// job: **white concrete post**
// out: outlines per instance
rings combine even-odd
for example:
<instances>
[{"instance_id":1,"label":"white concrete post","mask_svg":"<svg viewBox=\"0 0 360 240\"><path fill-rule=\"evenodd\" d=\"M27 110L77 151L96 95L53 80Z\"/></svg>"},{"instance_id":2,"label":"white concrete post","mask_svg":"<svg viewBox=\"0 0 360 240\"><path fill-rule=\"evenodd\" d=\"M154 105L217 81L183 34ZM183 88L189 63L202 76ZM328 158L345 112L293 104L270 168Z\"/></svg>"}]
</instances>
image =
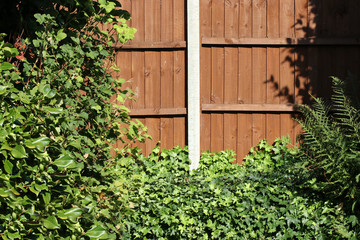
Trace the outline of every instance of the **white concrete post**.
<instances>
[{"instance_id":1,"label":"white concrete post","mask_svg":"<svg viewBox=\"0 0 360 240\"><path fill-rule=\"evenodd\" d=\"M188 135L189 157L191 162L190 166L190 170L198 168L199 163L200 159L200 17L199 19L200 7L199 0L187 0L187 56L188 80L187 78L188 94Z\"/></svg>"}]
</instances>

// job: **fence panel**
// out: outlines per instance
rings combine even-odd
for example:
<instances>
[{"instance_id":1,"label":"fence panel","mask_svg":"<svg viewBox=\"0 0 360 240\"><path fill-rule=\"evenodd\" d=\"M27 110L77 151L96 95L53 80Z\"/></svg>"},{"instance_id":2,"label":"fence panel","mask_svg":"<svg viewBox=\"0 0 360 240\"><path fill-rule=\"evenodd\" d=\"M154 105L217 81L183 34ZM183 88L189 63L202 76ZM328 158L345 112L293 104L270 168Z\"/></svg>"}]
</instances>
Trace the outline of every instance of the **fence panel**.
<instances>
[{"instance_id":1,"label":"fence panel","mask_svg":"<svg viewBox=\"0 0 360 240\"><path fill-rule=\"evenodd\" d=\"M358 75L360 54L359 41L359 28L354 26L360 22L359 13L360 7L359 1L322 0L200 0L201 8L200 14L202 43L201 56L201 99L202 103L201 128L201 150L217 151L222 148L230 148L236 151L239 163L251 147L264 137L271 142L278 136L290 136L293 143L300 130L293 118L297 115L292 105L296 104L309 103L311 100L309 92L316 96L328 96L331 91L329 77L333 75L345 78L347 69Z\"/></svg>"},{"instance_id":2,"label":"fence panel","mask_svg":"<svg viewBox=\"0 0 360 240\"><path fill-rule=\"evenodd\" d=\"M148 129L148 133L152 136L153 140L148 140L143 144L138 144L145 154L149 154L151 150L161 139L161 147L166 148L170 148L176 145L184 146L186 133L186 121L185 56L186 47L185 36L185 1L171 0L121 0L123 8L129 11L132 15L131 26L137 29L134 40L123 46L119 46L116 58L121 69L120 77L124 78L128 80L124 87L130 87L134 92L136 101L129 101L125 103L131 110L130 114L134 119L138 119L146 125Z\"/></svg>"}]
</instances>

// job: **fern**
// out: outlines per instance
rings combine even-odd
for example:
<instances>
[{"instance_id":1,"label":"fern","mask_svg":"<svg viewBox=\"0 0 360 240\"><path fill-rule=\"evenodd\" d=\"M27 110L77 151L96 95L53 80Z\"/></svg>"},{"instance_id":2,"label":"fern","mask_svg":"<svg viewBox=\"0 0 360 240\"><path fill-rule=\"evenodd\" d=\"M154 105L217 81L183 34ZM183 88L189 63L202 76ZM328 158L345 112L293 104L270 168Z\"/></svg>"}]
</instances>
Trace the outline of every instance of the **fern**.
<instances>
[{"instance_id":1,"label":"fern","mask_svg":"<svg viewBox=\"0 0 360 240\"><path fill-rule=\"evenodd\" d=\"M312 180L308 182L307 186L324 194L326 197L348 203L347 207L351 206L354 211L360 194L360 113L356 89L352 88L356 94L352 94L347 91L345 83L336 77L332 77L333 93L329 103L319 98L314 98L315 102L312 108L305 106L300 106L300 110L304 118L297 120L303 128L303 132L299 135L301 155L299 156L304 163L306 170Z\"/></svg>"}]
</instances>

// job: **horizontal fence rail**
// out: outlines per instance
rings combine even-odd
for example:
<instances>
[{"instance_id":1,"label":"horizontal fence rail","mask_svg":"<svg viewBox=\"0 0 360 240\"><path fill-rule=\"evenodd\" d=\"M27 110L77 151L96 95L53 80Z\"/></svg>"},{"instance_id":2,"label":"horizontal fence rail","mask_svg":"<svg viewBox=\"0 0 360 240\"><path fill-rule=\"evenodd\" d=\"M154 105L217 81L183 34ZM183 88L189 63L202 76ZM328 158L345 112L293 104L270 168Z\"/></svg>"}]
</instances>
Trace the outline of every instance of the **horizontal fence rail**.
<instances>
[{"instance_id":1,"label":"horizontal fence rail","mask_svg":"<svg viewBox=\"0 0 360 240\"><path fill-rule=\"evenodd\" d=\"M202 107L202 111L205 112L298 112L299 110L296 104L203 104Z\"/></svg>"},{"instance_id":2,"label":"horizontal fence rail","mask_svg":"<svg viewBox=\"0 0 360 240\"><path fill-rule=\"evenodd\" d=\"M239 45L262 45L287 46L285 45L294 46L302 45L305 46L312 46L310 45L319 46L323 45L326 46L340 45L343 46L351 46L360 45L360 38L232 38L210 37L202 37L202 45Z\"/></svg>"},{"instance_id":3,"label":"horizontal fence rail","mask_svg":"<svg viewBox=\"0 0 360 240\"><path fill-rule=\"evenodd\" d=\"M155 108L151 109L130 109L130 111L129 115L132 116L169 116L186 115L187 113L187 109L185 108Z\"/></svg>"},{"instance_id":4,"label":"horizontal fence rail","mask_svg":"<svg viewBox=\"0 0 360 240\"><path fill-rule=\"evenodd\" d=\"M171 41L167 42L131 42L127 44L119 44L115 45L115 47L117 50L126 49L186 49L187 43L186 45L186 41Z\"/></svg>"}]
</instances>

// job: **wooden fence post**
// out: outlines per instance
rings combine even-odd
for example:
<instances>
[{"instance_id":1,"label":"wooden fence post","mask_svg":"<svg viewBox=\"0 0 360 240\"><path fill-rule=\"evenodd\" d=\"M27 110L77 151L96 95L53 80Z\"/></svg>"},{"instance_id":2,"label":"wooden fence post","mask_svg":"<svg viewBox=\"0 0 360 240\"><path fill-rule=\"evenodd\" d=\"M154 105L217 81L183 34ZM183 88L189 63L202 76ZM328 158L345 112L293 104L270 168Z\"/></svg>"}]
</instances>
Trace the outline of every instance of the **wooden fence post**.
<instances>
[{"instance_id":1,"label":"wooden fence post","mask_svg":"<svg viewBox=\"0 0 360 240\"><path fill-rule=\"evenodd\" d=\"M188 76L187 80L188 102L188 135L189 157L191 162L190 166L190 170L198 168L199 163L200 159L200 22L199 15L200 11L200 7L199 0L187 0L187 60Z\"/></svg>"}]
</instances>

